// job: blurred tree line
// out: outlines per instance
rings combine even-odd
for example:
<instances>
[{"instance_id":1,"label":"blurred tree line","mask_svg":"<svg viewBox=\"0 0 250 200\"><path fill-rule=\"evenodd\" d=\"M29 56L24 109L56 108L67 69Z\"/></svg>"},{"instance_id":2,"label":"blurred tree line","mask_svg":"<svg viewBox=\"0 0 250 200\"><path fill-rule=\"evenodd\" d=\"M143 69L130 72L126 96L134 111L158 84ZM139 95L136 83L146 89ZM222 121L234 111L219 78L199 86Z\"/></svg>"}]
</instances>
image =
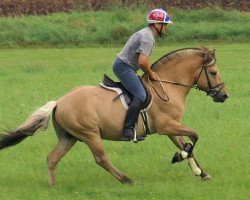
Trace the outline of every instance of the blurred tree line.
<instances>
[{"instance_id":1,"label":"blurred tree line","mask_svg":"<svg viewBox=\"0 0 250 200\"><path fill-rule=\"evenodd\" d=\"M160 7L165 9L168 8L179 8L187 10L194 9L199 9L209 7L219 7L226 10L231 10L250 11L250 0L193 0L155 0L98 0L0 0L0 16L9 16L32 15L42 15L51 13L56 12L68 12L72 10L94 10L94 11L110 9L115 6L118 7L129 7L134 8L140 6L146 6L148 9Z\"/></svg>"}]
</instances>

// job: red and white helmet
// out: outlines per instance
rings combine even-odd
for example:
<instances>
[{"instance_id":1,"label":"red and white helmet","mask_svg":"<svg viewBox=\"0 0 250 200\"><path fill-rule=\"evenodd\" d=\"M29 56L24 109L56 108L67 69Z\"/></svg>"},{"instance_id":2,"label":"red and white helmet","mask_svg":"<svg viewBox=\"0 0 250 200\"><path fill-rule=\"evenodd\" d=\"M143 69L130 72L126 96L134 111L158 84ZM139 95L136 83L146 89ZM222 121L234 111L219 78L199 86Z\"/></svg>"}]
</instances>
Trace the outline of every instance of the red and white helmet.
<instances>
[{"instance_id":1,"label":"red and white helmet","mask_svg":"<svg viewBox=\"0 0 250 200\"><path fill-rule=\"evenodd\" d=\"M173 24L173 23L170 19L167 13L167 12L162 9L155 9L151 11L150 11L147 17L147 20L148 24L161 23L169 24Z\"/></svg>"}]
</instances>

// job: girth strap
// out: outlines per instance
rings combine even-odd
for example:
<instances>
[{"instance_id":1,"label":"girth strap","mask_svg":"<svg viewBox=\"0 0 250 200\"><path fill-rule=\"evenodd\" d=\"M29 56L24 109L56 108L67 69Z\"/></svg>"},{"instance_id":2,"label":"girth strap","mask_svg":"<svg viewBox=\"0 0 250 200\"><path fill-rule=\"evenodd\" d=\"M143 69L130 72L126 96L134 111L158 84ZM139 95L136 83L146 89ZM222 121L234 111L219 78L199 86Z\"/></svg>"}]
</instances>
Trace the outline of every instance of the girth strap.
<instances>
[{"instance_id":1,"label":"girth strap","mask_svg":"<svg viewBox=\"0 0 250 200\"><path fill-rule=\"evenodd\" d=\"M140 111L140 113L142 118L143 124L143 128L145 133L145 137L146 136L151 133L149 126L148 116L146 110L144 109Z\"/></svg>"}]
</instances>

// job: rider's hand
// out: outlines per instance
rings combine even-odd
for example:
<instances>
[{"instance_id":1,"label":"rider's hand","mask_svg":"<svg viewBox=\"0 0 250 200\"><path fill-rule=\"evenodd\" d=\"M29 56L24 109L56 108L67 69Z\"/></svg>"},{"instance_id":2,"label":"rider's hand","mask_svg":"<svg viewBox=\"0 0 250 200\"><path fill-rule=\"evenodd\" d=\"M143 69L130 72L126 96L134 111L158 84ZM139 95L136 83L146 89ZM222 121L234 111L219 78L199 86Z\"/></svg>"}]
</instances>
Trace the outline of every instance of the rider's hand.
<instances>
[{"instance_id":1,"label":"rider's hand","mask_svg":"<svg viewBox=\"0 0 250 200\"><path fill-rule=\"evenodd\" d=\"M156 72L152 71L150 71L149 76L152 80L158 80L158 77Z\"/></svg>"}]
</instances>

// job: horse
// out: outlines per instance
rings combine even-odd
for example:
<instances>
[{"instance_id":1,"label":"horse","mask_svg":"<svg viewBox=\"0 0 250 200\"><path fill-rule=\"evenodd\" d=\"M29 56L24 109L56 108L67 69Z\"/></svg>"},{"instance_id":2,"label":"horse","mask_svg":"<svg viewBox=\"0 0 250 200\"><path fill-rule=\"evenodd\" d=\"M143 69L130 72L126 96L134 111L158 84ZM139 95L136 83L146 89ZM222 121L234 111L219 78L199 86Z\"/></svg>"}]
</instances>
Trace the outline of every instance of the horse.
<instances>
[{"instance_id":1,"label":"horse","mask_svg":"<svg viewBox=\"0 0 250 200\"><path fill-rule=\"evenodd\" d=\"M126 111L121 102L114 91L107 90L99 85L97 86L79 86L55 101L49 101L30 115L19 127L14 130L8 130L0 134L0 150L16 145L28 137L33 135L38 129L45 130L48 126L51 114L53 124L58 140L58 142L52 151L47 155L48 171L48 181L49 185L54 185L56 180L55 173L56 167L58 163L63 157L74 145L78 140L87 144L92 153L96 163L110 173L122 183L127 184L133 183L132 179L114 167L108 159L101 140L121 141L122 137L122 129ZM180 123L184 113L186 97L191 89L195 88L205 92L209 96L216 102L223 103L229 96L226 88L223 82L218 68L216 64L215 49L209 49L205 47L179 49L163 56L151 66L152 70L156 72L159 77L155 80L150 79L147 74L142 74L142 81L151 94L152 98L150 105L147 109L148 120L148 124L151 134L167 135L179 150L173 156L172 163L180 162L187 159L192 171L194 175L200 176L202 180L208 180L212 178L200 167L194 155L193 150L198 139L198 134L195 130ZM141 135L145 135L140 115L138 121L136 128L136 134Z\"/></svg>"}]
</instances>

